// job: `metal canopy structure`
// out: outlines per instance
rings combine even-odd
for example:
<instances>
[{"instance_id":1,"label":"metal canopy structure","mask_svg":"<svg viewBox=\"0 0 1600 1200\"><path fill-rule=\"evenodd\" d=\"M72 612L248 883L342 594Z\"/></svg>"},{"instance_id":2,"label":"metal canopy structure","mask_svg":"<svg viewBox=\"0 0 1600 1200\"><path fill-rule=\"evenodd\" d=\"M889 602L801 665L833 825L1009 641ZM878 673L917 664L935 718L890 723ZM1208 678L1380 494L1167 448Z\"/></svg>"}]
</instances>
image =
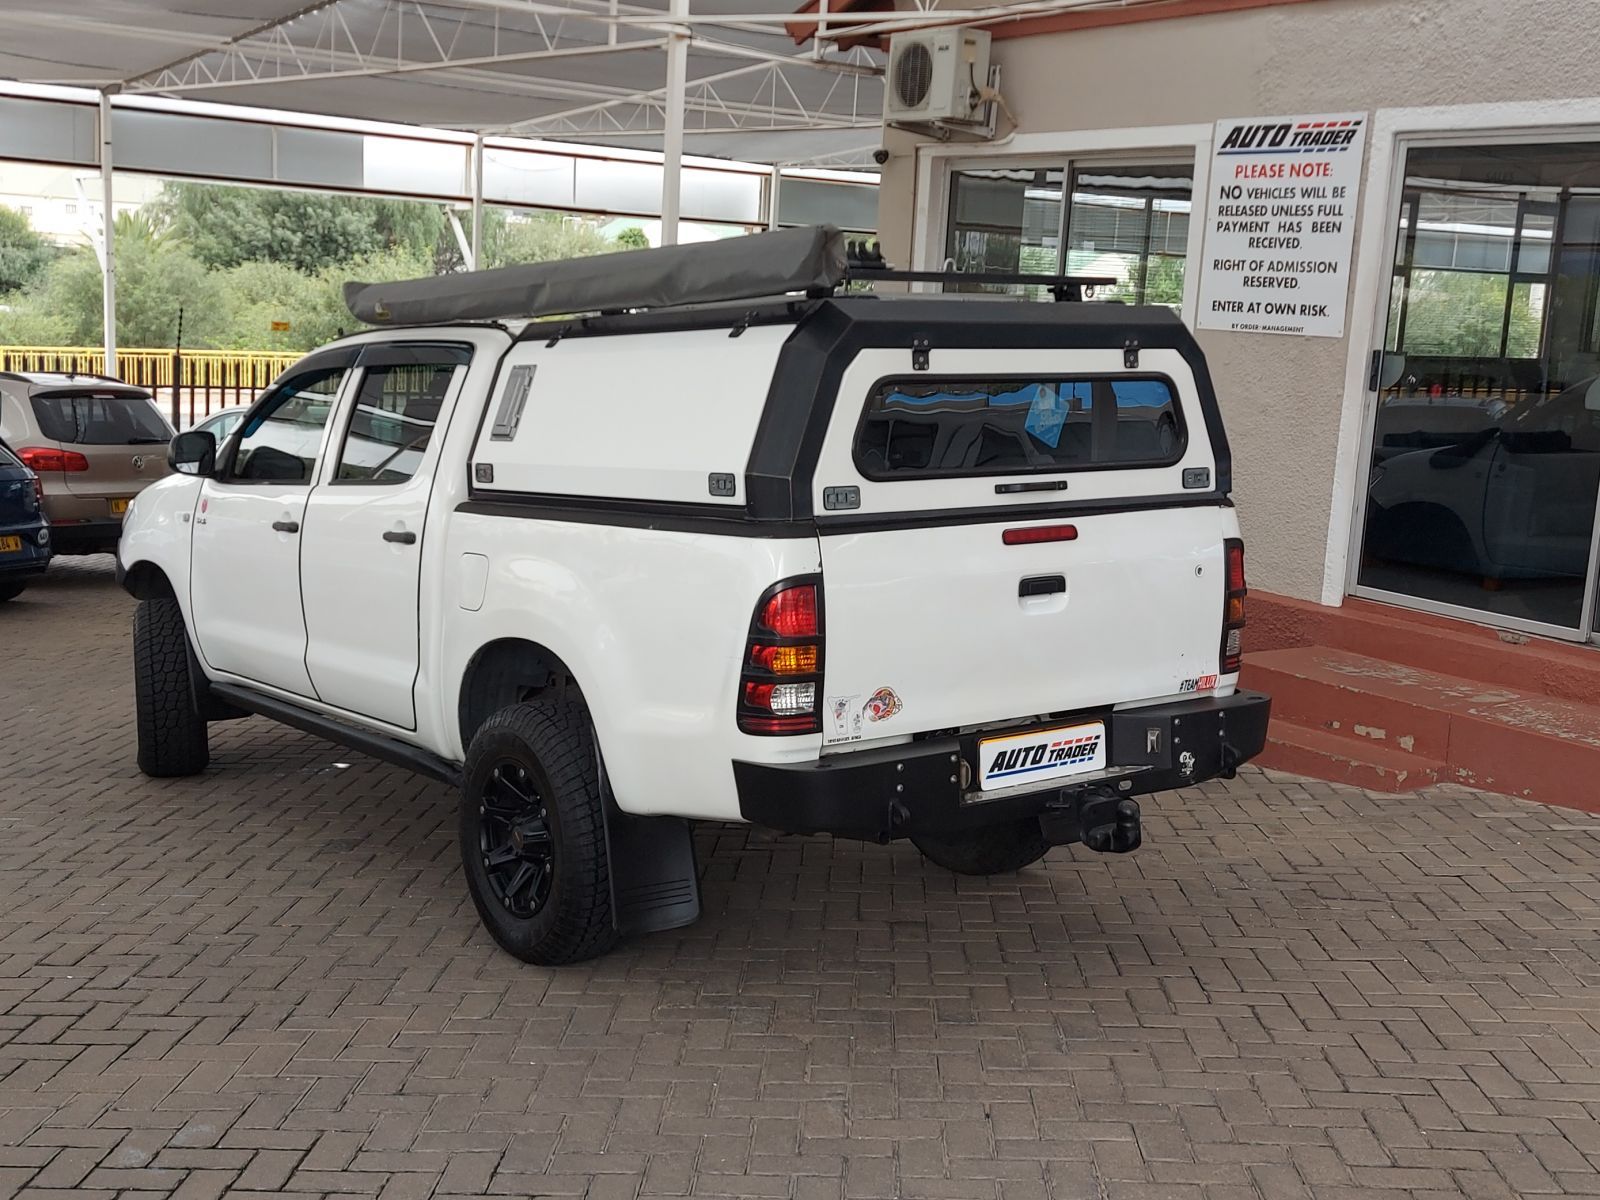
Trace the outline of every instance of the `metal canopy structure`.
<instances>
[{"instance_id":1,"label":"metal canopy structure","mask_svg":"<svg viewBox=\"0 0 1600 1200\"><path fill-rule=\"evenodd\" d=\"M520 135L671 152L680 113L684 149L690 153L785 165L867 165L878 140L883 54L874 48L799 47L785 26L795 21L795 0L73 0L9 0L0 10L0 77L87 87L119 94L147 94L496 134ZM839 13L832 24L883 23L883 14Z\"/></svg>"}]
</instances>

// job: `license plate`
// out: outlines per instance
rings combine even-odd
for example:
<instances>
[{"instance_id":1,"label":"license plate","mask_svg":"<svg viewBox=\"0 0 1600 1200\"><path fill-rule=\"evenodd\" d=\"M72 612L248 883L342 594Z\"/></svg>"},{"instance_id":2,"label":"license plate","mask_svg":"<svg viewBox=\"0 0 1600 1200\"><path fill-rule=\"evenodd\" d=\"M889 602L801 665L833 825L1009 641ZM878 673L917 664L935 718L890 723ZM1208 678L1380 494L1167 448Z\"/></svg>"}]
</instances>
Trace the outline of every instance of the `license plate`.
<instances>
[{"instance_id":1,"label":"license plate","mask_svg":"<svg viewBox=\"0 0 1600 1200\"><path fill-rule=\"evenodd\" d=\"M0 553L20 552L23 547L23 542L20 536L0 536Z\"/></svg>"},{"instance_id":2,"label":"license plate","mask_svg":"<svg viewBox=\"0 0 1600 1200\"><path fill-rule=\"evenodd\" d=\"M110 514L114 516L124 515L130 506L131 500L127 498L116 498L109 501Z\"/></svg>"},{"instance_id":3,"label":"license plate","mask_svg":"<svg viewBox=\"0 0 1600 1200\"><path fill-rule=\"evenodd\" d=\"M1098 721L981 740L979 746L980 790L986 791L1048 781L1104 769L1107 761L1104 722Z\"/></svg>"}]
</instances>

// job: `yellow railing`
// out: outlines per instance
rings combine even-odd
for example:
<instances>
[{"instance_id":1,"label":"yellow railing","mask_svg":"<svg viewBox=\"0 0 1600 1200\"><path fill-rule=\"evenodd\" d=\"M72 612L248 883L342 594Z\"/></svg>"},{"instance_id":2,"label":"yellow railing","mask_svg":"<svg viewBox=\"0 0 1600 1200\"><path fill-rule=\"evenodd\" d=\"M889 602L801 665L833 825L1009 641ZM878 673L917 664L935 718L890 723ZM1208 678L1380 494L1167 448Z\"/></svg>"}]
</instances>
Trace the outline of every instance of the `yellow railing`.
<instances>
[{"instance_id":1,"label":"yellow railing","mask_svg":"<svg viewBox=\"0 0 1600 1200\"><path fill-rule=\"evenodd\" d=\"M294 353L259 351L183 351L180 358L171 350L132 348L118 350L115 375L130 384L153 389L173 387L175 359L179 370L178 386L184 388L246 390L261 389L302 355ZM0 346L0 371L107 374L103 349L88 347L34 347Z\"/></svg>"}]
</instances>

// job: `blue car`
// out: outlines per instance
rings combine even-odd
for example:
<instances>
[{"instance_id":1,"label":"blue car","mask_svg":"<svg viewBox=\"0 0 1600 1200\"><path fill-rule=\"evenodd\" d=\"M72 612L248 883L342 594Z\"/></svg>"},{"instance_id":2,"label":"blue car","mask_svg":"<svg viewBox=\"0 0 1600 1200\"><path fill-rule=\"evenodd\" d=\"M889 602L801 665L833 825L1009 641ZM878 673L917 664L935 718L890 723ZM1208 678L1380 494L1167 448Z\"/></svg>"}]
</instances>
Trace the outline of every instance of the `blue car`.
<instances>
[{"instance_id":1,"label":"blue car","mask_svg":"<svg viewBox=\"0 0 1600 1200\"><path fill-rule=\"evenodd\" d=\"M52 554L48 522L43 512L37 477L11 450L4 442L0 440L0 601L10 601L22 592L29 581L45 573Z\"/></svg>"}]
</instances>

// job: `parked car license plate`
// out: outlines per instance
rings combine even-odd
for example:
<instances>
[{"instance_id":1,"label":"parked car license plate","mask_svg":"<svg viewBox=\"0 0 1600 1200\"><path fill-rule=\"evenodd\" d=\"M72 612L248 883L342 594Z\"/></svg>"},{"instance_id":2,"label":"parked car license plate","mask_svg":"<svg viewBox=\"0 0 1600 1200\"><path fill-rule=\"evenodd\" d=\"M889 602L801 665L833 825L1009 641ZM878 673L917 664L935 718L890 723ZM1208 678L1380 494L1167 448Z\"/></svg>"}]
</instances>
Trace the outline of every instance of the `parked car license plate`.
<instances>
[{"instance_id":1,"label":"parked car license plate","mask_svg":"<svg viewBox=\"0 0 1600 1200\"><path fill-rule=\"evenodd\" d=\"M112 516L119 516L125 514L130 506L131 500L128 498L117 498L109 500L110 512Z\"/></svg>"},{"instance_id":2,"label":"parked car license plate","mask_svg":"<svg viewBox=\"0 0 1600 1200\"><path fill-rule=\"evenodd\" d=\"M982 740L979 745L980 789L986 791L1066 777L1104 769L1106 765L1105 723L1098 721Z\"/></svg>"},{"instance_id":3,"label":"parked car license plate","mask_svg":"<svg viewBox=\"0 0 1600 1200\"><path fill-rule=\"evenodd\" d=\"M22 537L18 536L6 535L8 536L0 536L0 553L19 552L23 549Z\"/></svg>"}]
</instances>

